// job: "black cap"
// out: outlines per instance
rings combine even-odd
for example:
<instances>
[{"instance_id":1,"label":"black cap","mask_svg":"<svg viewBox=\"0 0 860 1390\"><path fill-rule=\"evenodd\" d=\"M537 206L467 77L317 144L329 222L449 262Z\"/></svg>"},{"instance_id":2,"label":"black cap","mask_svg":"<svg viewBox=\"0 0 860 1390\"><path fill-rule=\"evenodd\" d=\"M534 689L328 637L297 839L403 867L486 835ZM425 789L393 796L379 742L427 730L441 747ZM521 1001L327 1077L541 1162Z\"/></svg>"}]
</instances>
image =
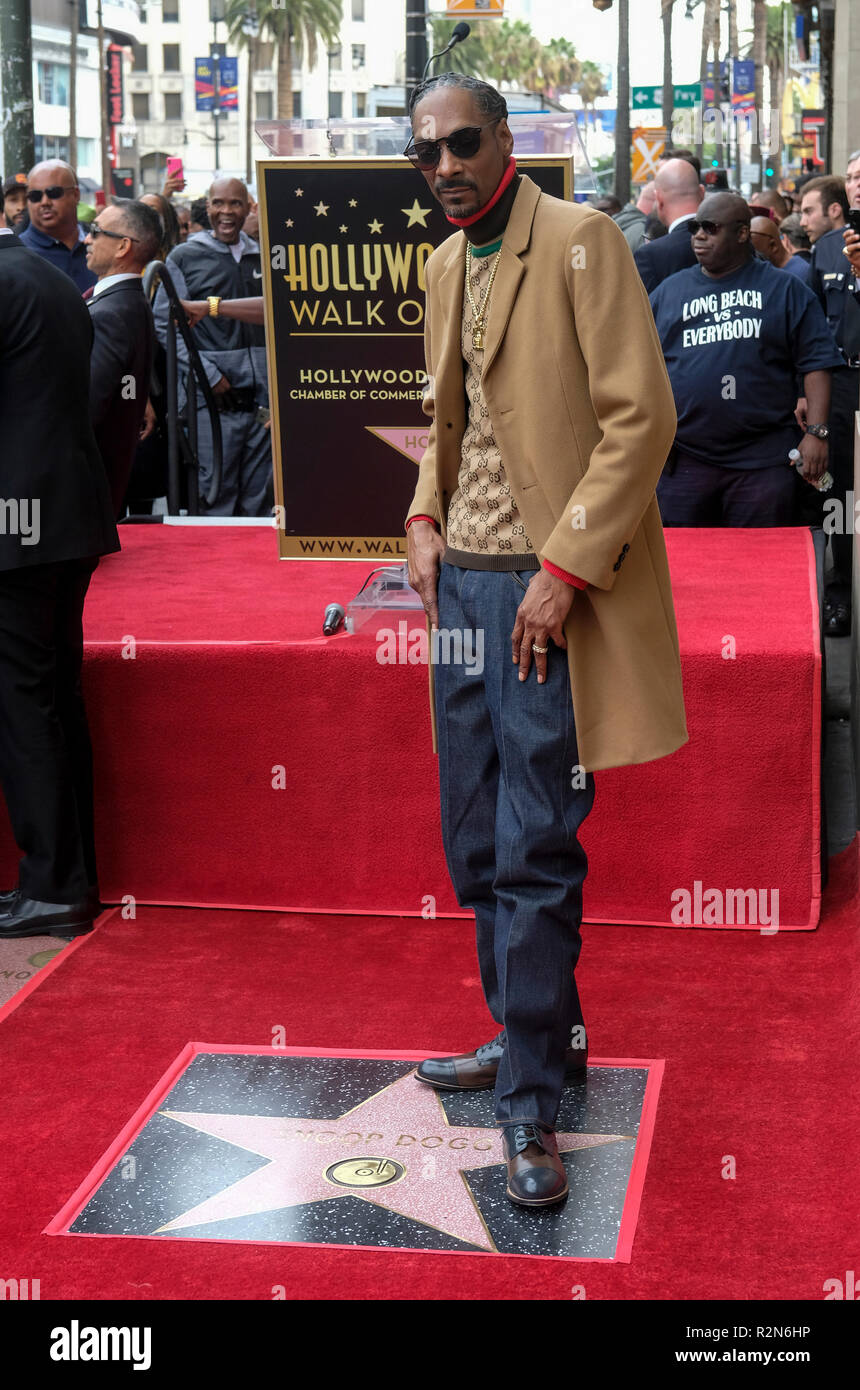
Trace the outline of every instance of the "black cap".
<instances>
[{"instance_id":1,"label":"black cap","mask_svg":"<svg viewBox=\"0 0 860 1390\"><path fill-rule=\"evenodd\" d=\"M4 198L16 191L21 190L26 191L26 177L23 175L6 179L3 183L2 189Z\"/></svg>"}]
</instances>

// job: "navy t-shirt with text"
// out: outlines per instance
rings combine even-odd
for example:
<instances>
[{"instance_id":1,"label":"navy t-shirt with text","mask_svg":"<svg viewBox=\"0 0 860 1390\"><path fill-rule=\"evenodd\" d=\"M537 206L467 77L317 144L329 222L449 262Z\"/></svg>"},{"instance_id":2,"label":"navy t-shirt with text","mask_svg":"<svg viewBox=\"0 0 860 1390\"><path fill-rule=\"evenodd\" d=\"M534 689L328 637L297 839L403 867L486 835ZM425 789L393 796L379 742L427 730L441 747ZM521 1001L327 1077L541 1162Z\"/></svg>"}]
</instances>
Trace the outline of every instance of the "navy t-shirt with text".
<instances>
[{"instance_id":1,"label":"navy t-shirt with text","mask_svg":"<svg viewBox=\"0 0 860 1390\"><path fill-rule=\"evenodd\" d=\"M817 297L798 276L786 274L762 260L752 259L737 271L724 277L708 277L698 264L669 276L651 294L650 299L674 395L678 422L675 442L680 451L702 461L753 470L783 463L802 435L794 417L800 374L843 365Z\"/></svg>"}]
</instances>

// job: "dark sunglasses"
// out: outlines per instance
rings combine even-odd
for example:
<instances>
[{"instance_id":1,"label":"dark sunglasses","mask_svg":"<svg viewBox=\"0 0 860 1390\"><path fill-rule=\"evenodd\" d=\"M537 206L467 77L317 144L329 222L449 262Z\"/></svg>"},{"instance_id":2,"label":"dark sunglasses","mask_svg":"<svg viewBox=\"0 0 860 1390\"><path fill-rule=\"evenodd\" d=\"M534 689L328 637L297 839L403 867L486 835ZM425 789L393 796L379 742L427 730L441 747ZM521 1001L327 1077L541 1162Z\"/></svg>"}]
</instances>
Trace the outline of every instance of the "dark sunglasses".
<instances>
[{"instance_id":1,"label":"dark sunglasses","mask_svg":"<svg viewBox=\"0 0 860 1390\"><path fill-rule=\"evenodd\" d=\"M706 235L715 236L722 227L742 225L736 220L722 223L711 220L701 220L693 218L687 224L691 235L695 235L699 230L703 231Z\"/></svg>"},{"instance_id":2,"label":"dark sunglasses","mask_svg":"<svg viewBox=\"0 0 860 1390\"><path fill-rule=\"evenodd\" d=\"M483 126L474 126L464 127L439 140L411 140L404 151L404 155L420 170L428 171L437 167L442 157L442 145L446 145L450 153L457 159L467 159L476 155L480 147L483 130L497 123L504 118L498 117Z\"/></svg>"},{"instance_id":3,"label":"dark sunglasses","mask_svg":"<svg viewBox=\"0 0 860 1390\"><path fill-rule=\"evenodd\" d=\"M135 242L139 240L126 234L115 233L100 227L95 223L91 223L88 232L94 241L100 236L106 236L112 239L122 240L125 239Z\"/></svg>"},{"instance_id":4,"label":"dark sunglasses","mask_svg":"<svg viewBox=\"0 0 860 1390\"><path fill-rule=\"evenodd\" d=\"M32 190L28 191L26 196L28 201L34 204L42 201L45 196L54 201L59 199L69 192L74 191L74 186L51 186L41 190Z\"/></svg>"}]
</instances>

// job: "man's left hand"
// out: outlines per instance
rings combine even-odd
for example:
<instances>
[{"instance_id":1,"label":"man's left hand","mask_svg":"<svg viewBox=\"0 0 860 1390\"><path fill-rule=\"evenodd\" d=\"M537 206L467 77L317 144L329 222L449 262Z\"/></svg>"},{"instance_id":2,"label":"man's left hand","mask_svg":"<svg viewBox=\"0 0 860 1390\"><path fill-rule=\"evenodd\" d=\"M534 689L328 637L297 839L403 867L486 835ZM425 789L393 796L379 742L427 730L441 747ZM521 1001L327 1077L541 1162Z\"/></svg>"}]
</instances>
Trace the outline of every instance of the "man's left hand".
<instances>
[{"instance_id":1,"label":"man's left hand","mask_svg":"<svg viewBox=\"0 0 860 1390\"><path fill-rule=\"evenodd\" d=\"M821 439L814 435L805 434L798 446L803 462L803 466L800 470L800 475L814 486L826 470L828 461L828 448L827 441Z\"/></svg>"},{"instance_id":2,"label":"man's left hand","mask_svg":"<svg viewBox=\"0 0 860 1390\"><path fill-rule=\"evenodd\" d=\"M548 652L534 649L547 646L550 640L563 650L567 647L563 626L572 604L575 592L575 588L542 568L530 581L525 595L518 609L512 635L512 660L520 666L519 679L524 681L529 673L533 653L538 683L545 683Z\"/></svg>"}]
</instances>

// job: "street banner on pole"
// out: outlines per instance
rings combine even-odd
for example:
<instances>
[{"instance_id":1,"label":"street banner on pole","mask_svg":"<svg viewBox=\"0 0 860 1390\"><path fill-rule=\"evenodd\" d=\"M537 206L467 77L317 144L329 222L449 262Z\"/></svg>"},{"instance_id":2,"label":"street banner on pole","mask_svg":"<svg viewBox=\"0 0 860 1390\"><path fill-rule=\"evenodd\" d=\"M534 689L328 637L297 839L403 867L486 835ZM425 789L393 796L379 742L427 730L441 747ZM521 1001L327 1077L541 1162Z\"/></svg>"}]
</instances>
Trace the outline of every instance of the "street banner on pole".
<instances>
[{"instance_id":1,"label":"street banner on pole","mask_svg":"<svg viewBox=\"0 0 860 1390\"><path fill-rule=\"evenodd\" d=\"M636 127L631 134L632 160L631 181L636 184L645 184L655 177L659 167L659 157L665 150L667 131L661 127L650 128L646 127Z\"/></svg>"},{"instance_id":2,"label":"street banner on pole","mask_svg":"<svg viewBox=\"0 0 860 1390\"><path fill-rule=\"evenodd\" d=\"M755 105L755 64L753 60L735 59L733 66L733 77L732 106L735 111L753 110Z\"/></svg>"},{"instance_id":3,"label":"street banner on pole","mask_svg":"<svg viewBox=\"0 0 860 1390\"><path fill-rule=\"evenodd\" d=\"M238 110L238 58L234 56L223 56L218 60L219 78L220 106L221 110Z\"/></svg>"},{"instance_id":4,"label":"street banner on pole","mask_svg":"<svg viewBox=\"0 0 860 1390\"><path fill-rule=\"evenodd\" d=\"M209 57L195 58L194 72L195 80L195 103L197 111L212 112L214 103L214 77L215 65L213 60Z\"/></svg>"}]
</instances>

